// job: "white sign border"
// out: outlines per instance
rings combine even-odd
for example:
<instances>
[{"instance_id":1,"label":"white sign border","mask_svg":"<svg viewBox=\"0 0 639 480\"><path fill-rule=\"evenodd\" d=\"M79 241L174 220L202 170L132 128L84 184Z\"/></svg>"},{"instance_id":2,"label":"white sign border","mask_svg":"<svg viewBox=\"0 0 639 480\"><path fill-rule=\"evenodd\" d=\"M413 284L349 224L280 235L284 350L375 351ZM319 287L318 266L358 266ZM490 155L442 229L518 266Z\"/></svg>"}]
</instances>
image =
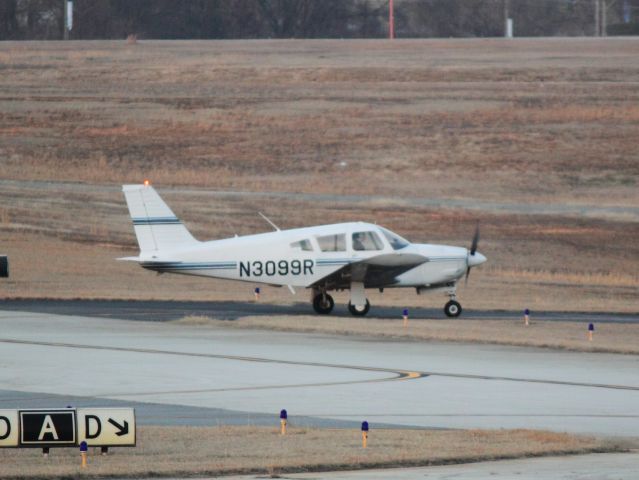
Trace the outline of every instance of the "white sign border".
<instances>
[{"instance_id":1,"label":"white sign border","mask_svg":"<svg viewBox=\"0 0 639 480\"><path fill-rule=\"evenodd\" d=\"M34 448L72 447L77 446L77 428L76 409L59 408L57 409L22 409L18 410L20 435L19 442L19 447ZM72 429L74 437L72 441L54 442L24 441L23 416L24 413L41 414L53 414L66 413L71 414L73 425Z\"/></svg>"}]
</instances>

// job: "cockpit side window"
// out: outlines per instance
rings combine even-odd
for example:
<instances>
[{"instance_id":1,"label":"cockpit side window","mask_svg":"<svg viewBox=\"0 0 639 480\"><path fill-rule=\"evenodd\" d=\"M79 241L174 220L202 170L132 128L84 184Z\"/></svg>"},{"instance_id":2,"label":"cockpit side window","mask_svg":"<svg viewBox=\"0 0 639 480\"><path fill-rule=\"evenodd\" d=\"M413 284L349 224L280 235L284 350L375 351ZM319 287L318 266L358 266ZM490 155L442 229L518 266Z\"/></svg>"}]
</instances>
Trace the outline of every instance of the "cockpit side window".
<instances>
[{"instance_id":1,"label":"cockpit side window","mask_svg":"<svg viewBox=\"0 0 639 480\"><path fill-rule=\"evenodd\" d=\"M317 236L317 241L321 250L325 252L346 251L346 241L345 234L335 234L337 235Z\"/></svg>"},{"instance_id":2,"label":"cockpit side window","mask_svg":"<svg viewBox=\"0 0 639 480\"><path fill-rule=\"evenodd\" d=\"M303 251L313 251L313 248L311 243L309 239L305 239L292 243L291 243L290 247L299 249Z\"/></svg>"},{"instance_id":3,"label":"cockpit side window","mask_svg":"<svg viewBox=\"0 0 639 480\"><path fill-rule=\"evenodd\" d=\"M358 251L366 251L383 250L383 244L378 235L374 232L368 232L356 232L352 234L352 240L353 250Z\"/></svg>"},{"instance_id":4,"label":"cockpit side window","mask_svg":"<svg viewBox=\"0 0 639 480\"><path fill-rule=\"evenodd\" d=\"M390 231L383 228L379 228L388 241L394 250L399 250L404 248L409 245L409 242L398 235Z\"/></svg>"}]
</instances>

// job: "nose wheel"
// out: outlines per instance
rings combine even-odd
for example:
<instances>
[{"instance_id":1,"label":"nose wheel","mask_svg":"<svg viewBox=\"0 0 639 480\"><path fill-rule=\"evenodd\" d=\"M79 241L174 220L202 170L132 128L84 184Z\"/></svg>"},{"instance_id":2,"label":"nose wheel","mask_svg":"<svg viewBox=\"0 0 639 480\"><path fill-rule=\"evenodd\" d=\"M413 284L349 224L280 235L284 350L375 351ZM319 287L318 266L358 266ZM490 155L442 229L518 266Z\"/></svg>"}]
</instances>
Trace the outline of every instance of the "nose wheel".
<instances>
[{"instance_id":1,"label":"nose wheel","mask_svg":"<svg viewBox=\"0 0 639 480\"><path fill-rule=\"evenodd\" d=\"M330 313L334 307L334 302L333 298L329 295L325 293L319 293L314 297L313 302L313 307L315 311L319 314L325 315Z\"/></svg>"},{"instance_id":2,"label":"nose wheel","mask_svg":"<svg viewBox=\"0 0 639 480\"><path fill-rule=\"evenodd\" d=\"M451 300L445 304L444 309L445 314L449 317L457 317L461 314L462 310L461 304L455 300Z\"/></svg>"}]
</instances>

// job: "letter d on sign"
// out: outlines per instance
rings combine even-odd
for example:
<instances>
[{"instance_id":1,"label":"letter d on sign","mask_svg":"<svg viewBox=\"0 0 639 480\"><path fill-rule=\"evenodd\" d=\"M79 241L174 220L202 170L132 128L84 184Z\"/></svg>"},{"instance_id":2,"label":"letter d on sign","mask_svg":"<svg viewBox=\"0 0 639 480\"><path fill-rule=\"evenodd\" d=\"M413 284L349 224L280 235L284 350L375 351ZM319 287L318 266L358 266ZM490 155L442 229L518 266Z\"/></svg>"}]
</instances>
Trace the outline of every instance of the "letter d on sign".
<instances>
[{"instance_id":1,"label":"letter d on sign","mask_svg":"<svg viewBox=\"0 0 639 480\"><path fill-rule=\"evenodd\" d=\"M0 416L0 440L4 440L8 438L11 433L11 424L8 418L4 416Z\"/></svg>"},{"instance_id":2,"label":"letter d on sign","mask_svg":"<svg viewBox=\"0 0 639 480\"><path fill-rule=\"evenodd\" d=\"M18 443L19 423L17 410L12 410L0 409L0 449L4 447L17 447ZM2 466L0 466L0 473L2 470ZM2 477L1 472L0 477Z\"/></svg>"},{"instance_id":3,"label":"letter d on sign","mask_svg":"<svg viewBox=\"0 0 639 480\"><path fill-rule=\"evenodd\" d=\"M85 435L86 439L94 439L100 436L101 430L101 423L99 417L92 415L85 415ZM91 428L92 422L95 426L95 429L93 433Z\"/></svg>"}]
</instances>

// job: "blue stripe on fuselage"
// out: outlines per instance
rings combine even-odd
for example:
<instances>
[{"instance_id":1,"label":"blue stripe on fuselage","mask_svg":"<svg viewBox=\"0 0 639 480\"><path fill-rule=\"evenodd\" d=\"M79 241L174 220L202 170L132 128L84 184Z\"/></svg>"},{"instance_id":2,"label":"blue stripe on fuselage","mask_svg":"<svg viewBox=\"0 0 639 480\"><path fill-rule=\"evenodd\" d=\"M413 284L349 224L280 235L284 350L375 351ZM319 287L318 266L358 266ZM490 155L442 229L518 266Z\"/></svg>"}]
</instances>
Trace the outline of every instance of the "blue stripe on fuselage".
<instances>
[{"instance_id":1,"label":"blue stripe on fuselage","mask_svg":"<svg viewBox=\"0 0 639 480\"><path fill-rule=\"evenodd\" d=\"M132 218L133 224L136 225L162 225L181 224L181 221L176 217L148 217L144 218Z\"/></svg>"}]
</instances>

